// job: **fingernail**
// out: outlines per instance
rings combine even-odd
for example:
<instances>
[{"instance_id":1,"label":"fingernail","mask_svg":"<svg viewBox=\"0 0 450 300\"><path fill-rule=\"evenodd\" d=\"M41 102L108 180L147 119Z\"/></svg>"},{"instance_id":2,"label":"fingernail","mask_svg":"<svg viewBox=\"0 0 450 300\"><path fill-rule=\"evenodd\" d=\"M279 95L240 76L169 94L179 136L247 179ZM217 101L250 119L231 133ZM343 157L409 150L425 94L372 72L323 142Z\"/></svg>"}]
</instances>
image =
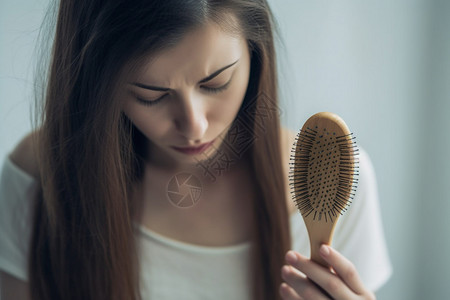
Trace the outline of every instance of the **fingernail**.
<instances>
[{"instance_id":1,"label":"fingernail","mask_svg":"<svg viewBox=\"0 0 450 300\"><path fill-rule=\"evenodd\" d=\"M297 261L297 257L294 252L290 250L290 251L287 252L286 257L287 262L292 263L298 262Z\"/></svg>"},{"instance_id":2,"label":"fingernail","mask_svg":"<svg viewBox=\"0 0 450 300\"><path fill-rule=\"evenodd\" d=\"M320 248L320 254L323 256L328 256L330 252L329 247L325 245L322 245Z\"/></svg>"}]
</instances>

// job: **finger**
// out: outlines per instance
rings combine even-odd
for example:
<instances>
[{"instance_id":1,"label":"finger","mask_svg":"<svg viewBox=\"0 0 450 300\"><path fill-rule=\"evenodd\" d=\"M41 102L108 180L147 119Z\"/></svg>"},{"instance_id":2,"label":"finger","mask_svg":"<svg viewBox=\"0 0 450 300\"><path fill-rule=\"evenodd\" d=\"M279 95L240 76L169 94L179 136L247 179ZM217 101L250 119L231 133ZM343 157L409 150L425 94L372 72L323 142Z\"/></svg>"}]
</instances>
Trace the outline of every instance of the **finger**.
<instances>
[{"instance_id":1,"label":"finger","mask_svg":"<svg viewBox=\"0 0 450 300\"><path fill-rule=\"evenodd\" d=\"M282 277L296 292L302 299L330 299L314 282L310 280L302 273L299 270L292 266L285 265L282 269Z\"/></svg>"},{"instance_id":2,"label":"finger","mask_svg":"<svg viewBox=\"0 0 450 300\"><path fill-rule=\"evenodd\" d=\"M338 252L332 248L326 245L322 245L320 249L320 253L322 257L326 260L333 269L338 276L344 281L351 290L358 294L363 294L365 291L365 287L362 281L359 276L357 271L354 265L348 259L343 256Z\"/></svg>"},{"instance_id":3,"label":"finger","mask_svg":"<svg viewBox=\"0 0 450 300\"><path fill-rule=\"evenodd\" d=\"M337 275L330 272L330 270L316 263L294 251L289 251L290 255L286 255L286 258L293 267L306 275L308 279L315 283L319 287L314 287L323 298L319 299L329 299L328 295L334 299L352 299L355 295ZM297 288L297 286L293 286L296 291L303 297L302 290L305 286L303 285ZM295 260L293 259L292 252L295 256ZM320 292L321 288L324 292Z\"/></svg>"},{"instance_id":4,"label":"finger","mask_svg":"<svg viewBox=\"0 0 450 300\"><path fill-rule=\"evenodd\" d=\"M279 292L282 299L287 300L302 300L299 295L295 292L295 290L286 283L283 282L280 286Z\"/></svg>"}]
</instances>

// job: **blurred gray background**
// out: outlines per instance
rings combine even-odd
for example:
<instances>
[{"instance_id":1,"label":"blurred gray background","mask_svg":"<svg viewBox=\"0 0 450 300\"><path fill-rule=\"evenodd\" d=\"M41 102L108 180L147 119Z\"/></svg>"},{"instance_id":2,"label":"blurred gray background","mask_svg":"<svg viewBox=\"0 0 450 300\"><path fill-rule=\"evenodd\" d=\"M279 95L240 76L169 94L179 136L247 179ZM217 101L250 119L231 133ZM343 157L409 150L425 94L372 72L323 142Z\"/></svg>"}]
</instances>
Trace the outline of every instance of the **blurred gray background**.
<instances>
[{"instance_id":1,"label":"blurred gray background","mask_svg":"<svg viewBox=\"0 0 450 300\"><path fill-rule=\"evenodd\" d=\"M448 299L448 282L450 278L450 219L449 215L450 175L450 133L450 1L415 0L341 1L309 0L269 0L281 30L278 46L282 116L284 124L296 132L311 114L321 111L332 111L342 116L357 137L359 143L371 156L377 175L384 228L394 272L390 280L377 294L379 299ZM30 109L33 105L33 70L35 63L35 46L41 22L49 0L0 0L0 164L18 141L31 127Z\"/></svg>"}]
</instances>

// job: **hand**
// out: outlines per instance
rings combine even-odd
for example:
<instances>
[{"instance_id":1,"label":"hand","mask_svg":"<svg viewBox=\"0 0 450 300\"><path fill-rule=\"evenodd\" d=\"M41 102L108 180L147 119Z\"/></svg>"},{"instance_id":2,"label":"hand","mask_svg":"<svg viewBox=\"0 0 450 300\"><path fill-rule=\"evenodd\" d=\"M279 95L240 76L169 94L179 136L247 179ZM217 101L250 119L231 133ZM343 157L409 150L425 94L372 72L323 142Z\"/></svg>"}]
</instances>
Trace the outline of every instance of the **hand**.
<instances>
[{"instance_id":1,"label":"hand","mask_svg":"<svg viewBox=\"0 0 450 300\"><path fill-rule=\"evenodd\" d=\"M312 299L332 299L341 300L366 299L374 300L375 296L372 292L366 289L359 276L353 264L338 252L327 245L322 245L320 249L320 254L330 266L330 268L326 268L316 263L294 251L288 251L285 258L289 265L283 266L281 276L286 282L281 284L279 291L282 299L289 300Z\"/></svg>"}]
</instances>

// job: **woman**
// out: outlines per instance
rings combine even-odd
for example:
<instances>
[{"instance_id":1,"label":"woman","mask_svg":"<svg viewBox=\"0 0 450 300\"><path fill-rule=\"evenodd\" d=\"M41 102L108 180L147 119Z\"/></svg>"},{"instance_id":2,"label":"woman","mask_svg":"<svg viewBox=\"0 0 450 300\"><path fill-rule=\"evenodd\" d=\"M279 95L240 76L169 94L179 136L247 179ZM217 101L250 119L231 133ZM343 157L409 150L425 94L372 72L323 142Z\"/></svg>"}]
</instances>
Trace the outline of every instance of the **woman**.
<instances>
[{"instance_id":1,"label":"woman","mask_svg":"<svg viewBox=\"0 0 450 300\"><path fill-rule=\"evenodd\" d=\"M297 251L287 251L299 243L290 231L297 232L302 225L291 199L287 180L288 162L293 135L280 127L277 112L277 90L271 13L266 1L135 1L61 0L41 126L14 149L4 168L2 179L2 211L6 212L1 237L5 244L0 250L2 261L11 260L12 264L2 263L2 293L14 295L14 299L209 299L373 299L373 294L350 261L330 247L323 247L323 255L334 271L319 267ZM17 194L9 180L24 180L37 191L17 196L21 201L12 201L10 195ZM384 246L382 239L369 233L358 242L378 241ZM373 282L385 281L387 272L374 271ZM359 219L352 219L351 227L361 225ZM12 172L22 175L22 179L13 179ZM363 271L370 272L371 264L366 264ZM22 226L12 226L19 218ZM30 295L17 295L29 289ZM377 220L377 211L371 218Z\"/></svg>"}]
</instances>

